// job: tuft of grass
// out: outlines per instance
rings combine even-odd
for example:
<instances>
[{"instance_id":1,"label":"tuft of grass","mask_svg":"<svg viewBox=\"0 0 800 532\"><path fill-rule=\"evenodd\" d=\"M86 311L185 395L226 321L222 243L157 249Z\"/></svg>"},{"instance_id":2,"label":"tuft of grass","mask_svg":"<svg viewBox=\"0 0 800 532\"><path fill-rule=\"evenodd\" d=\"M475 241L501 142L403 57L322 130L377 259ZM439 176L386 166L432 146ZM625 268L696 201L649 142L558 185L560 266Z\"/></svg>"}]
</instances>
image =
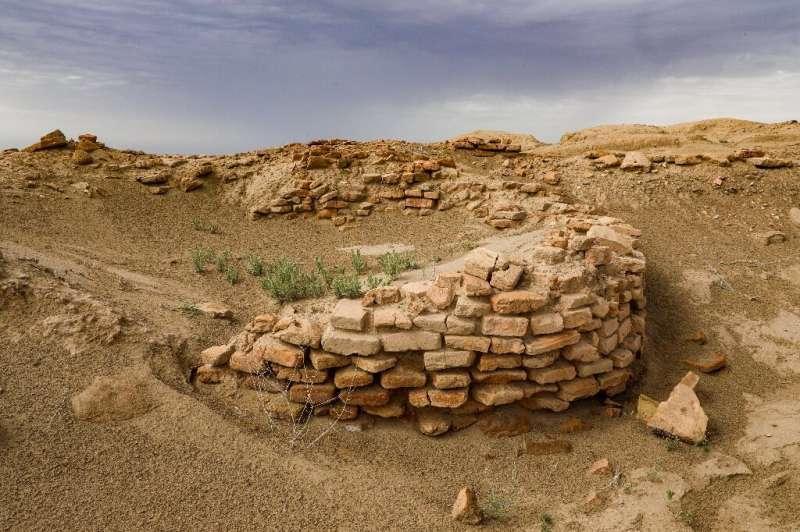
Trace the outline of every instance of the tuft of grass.
<instances>
[{"instance_id":1,"label":"tuft of grass","mask_svg":"<svg viewBox=\"0 0 800 532\"><path fill-rule=\"evenodd\" d=\"M389 285L388 281L385 277L369 274L366 280L367 290L371 290L382 286Z\"/></svg>"},{"instance_id":2,"label":"tuft of grass","mask_svg":"<svg viewBox=\"0 0 800 532\"><path fill-rule=\"evenodd\" d=\"M401 272L416 268L417 264L412 255L390 251L377 259L383 272L389 280L394 280Z\"/></svg>"},{"instance_id":3,"label":"tuft of grass","mask_svg":"<svg viewBox=\"0 0 800 532\"><path fill-rule=\"evenodd\" d=\"M294 260L283 257L267 265L262 282L262 288L280 302L283 303L308 297L317 297L323 294L325 290L323 282L317 275L305 271Z\"/></svg>"},{"instance_id":4,"label":"tuft of grass","mask_svg":"<svg viewBox=\"0 0 800 532\"><path fill-rule=\"evenodd\" d=\"M673 491L668 489L666 492L667 501L668 500L672 500L675 494Z\"/></svg>"},{"instance_id":5,"label":"tuft of grass","mask_svg":"<svg viewBox=\"0 0 800 532\"><path fill-rule=\"evenodd\" d=\"M225 270L224 273L227 282L233 285L237 284L239 281L239 270L232 265L228 265Z\"/></svg>"},{"instance_id":6,"label":"tuft of grass","mask_svg":"<svg viewBox=\"0 0 800 532\"><path fill-rule=\"evenodd\" d=\"M361 284L357 274L353 273L338 274L331 280L331 287L335 295L340 298L356 298L361 296L362 292Z\"/></svg>"},{"instance_id":7,"label":"tuft of grass","mask_svg":"<svg viewBox=\"0 0 800 532\"><path fill-rule=\"evenodd\" d=\"M217 271L223 273L227 270L229 266L230 256L230 252L224 251L215 257L216 265Z\"/></svg>"},{"instance_id":8,"label":"tuft of grass","mask_svg":"<svg viewBox=\"0 0 800 532\"><path fill-rule=\"evenodd\" d=\"M351 263L355 272L359 275L363 274L367 270L367 265L365 260L360 251L357 249L351 252Z\"/></svg>"},{"instance_id":9,"label":"tuft of grass","mask_svg":"<svg viewBox=\"0 0 800 532\"><path fill-rule=\"evenodd\" d=\"M330 271L322 259L322 258L317 256L315 259L315 267L316 271L319 276L323 281L326 287L330 287L334 276L334 273Z\"/></svg>"},{"instance_id":10,"label":"tuft of grass","mask_svg":"<svg viewBox=\"0 0 800 532\"><path fill-rule=\"evenodd\" d=\"M554 524L554 520L552 516L547 513L543 513L540 517L540 526L542 532L552 532Z\"/></svg>"},{"instance_id":11,"label":"tuft of grass","mask_svg":"<svg viewBox=\"0 0 800 532\"><path fill-rule=\"evenodd\" d=\"M665 442L666 450L670 452L678 451L681 447L681 441L676 438L672 437L668 437Z\"/></svg>"},{"instance_id":12,"label":"tuft of grass","mask_svg":"<svg viewBox=\"0 0 800 532\"><path fill-rule=\"evenodd\" d=\"M178 306L178 310L190 317L194 317L200 314L200 311L196 304L188 302L183 302Z\"/></svg>"},{"instance_id":13,"label":"tuft of grass","mask_svg":"<svg viewBox=\"0 0 800 532\"><path fill-rule=\"evenodd\" d=\"M263 261L260 256L254 255L248 255L246 258L245 269L250 275L258 277L264 274L264 265Z\"/></svg>"},{"instance_id":14,"label":"tuft of grass","mask_svg":"<svg viewBox=\"0 0 800 532\"><path fill-rule=\"evenodd\" d=\"M192 226L196 231L209 233L212 234L221 234L221 229L216 224L202 220L198 218L194 218L192 221Z\"/></svg>"},{"instance_id":15,"label":"tuft of grass","mask_svg":"<svg viewBox=\"0 0 800 532\"><path fill-rule=\"evenodd\" d=\"M490 493L485 499L481 505L481 510L486 518L499 521L505 521L508 517L508 513L511 505L509 499L494 493Z\"/></svg>"},{"instance_id":16,"label":"tuft of grass","mask_svg":"<svg viewBox=\"0 0 800 532\"><path fill-rule=\"evenodd\" d=\"M197 273L202 273L205 271L205 267L207 263L213 260L214 255L213 251L203 248L195 248L191 253L191 257L194 270Z\"/></svg>"}]
</instances>

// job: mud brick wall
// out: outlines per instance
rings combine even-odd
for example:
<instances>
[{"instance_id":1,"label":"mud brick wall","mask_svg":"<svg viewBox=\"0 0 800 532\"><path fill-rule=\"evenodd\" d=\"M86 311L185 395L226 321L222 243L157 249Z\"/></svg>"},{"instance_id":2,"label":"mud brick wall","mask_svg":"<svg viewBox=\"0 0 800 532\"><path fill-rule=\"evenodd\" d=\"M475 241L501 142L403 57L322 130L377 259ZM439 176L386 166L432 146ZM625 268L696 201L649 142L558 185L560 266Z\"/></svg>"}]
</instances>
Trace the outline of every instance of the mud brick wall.
<instances>
[{"instance_id":1,"label":"mud brick wall","mask_svg":"<svg viewBox=\"0 0 800 532\"><path fill-rule=\"evenodd\" d=\"M352 420L362 412L388 419L414 413L419 418L435 413L442 422L419 424L423 432L435 435L465 424L479 412L512 402L533 410L565 411L573 402L599 394L614 396L624 391L631 376L630 366L642 351L645 318L645 257L636 249L638 231L614 218L574 215L556 226L516 238L523 241L507 253L478 247L461 259L444 266L431 278L372 289L359 300L340 299L329 304L323 312L301 312L287 305L279 315L260 315L226 345L212 347L202 352L196 378L208 385L234 373L240 385L268 392L267 410L276 417L294 418L311 413Z\"/></svg>"}]
</instances>

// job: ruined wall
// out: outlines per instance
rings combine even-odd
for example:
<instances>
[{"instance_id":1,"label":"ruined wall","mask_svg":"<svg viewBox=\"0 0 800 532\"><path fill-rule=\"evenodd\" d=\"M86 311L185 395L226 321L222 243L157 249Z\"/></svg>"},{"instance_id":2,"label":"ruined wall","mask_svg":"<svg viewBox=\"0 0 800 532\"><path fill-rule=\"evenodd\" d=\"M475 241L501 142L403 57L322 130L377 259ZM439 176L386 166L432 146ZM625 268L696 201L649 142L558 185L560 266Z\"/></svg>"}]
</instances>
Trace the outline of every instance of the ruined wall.
<instances>
[{"instance_id":1,"label":"ruined wall","mask_svg":"<svg viewBox=\"0 0 800 532\"><path fill-rule=\"evenodd\" d=\"M413 280L371 290L360 300L341 299L321 312L298 312L289 305L278 315L260 315L226 345L208 348L202 354L196 378L207 385L235 375L238 385L265 391L267 410L276 417L294 418L312 412L346 420L357 417L360 412L387 418L416 413L422 431L433 436L470 423L475 414L499 405L517 403L529 409L566 410L572 402L599 394L613 396L624 391L631 376L629 367L642 350L645 315L644 277L645 259L637 249L638 231L614 218L577 215L562 218L551 227L502 240L497 250L478 248L439 269L432 279Z\"/></svg>"}]
</instances>

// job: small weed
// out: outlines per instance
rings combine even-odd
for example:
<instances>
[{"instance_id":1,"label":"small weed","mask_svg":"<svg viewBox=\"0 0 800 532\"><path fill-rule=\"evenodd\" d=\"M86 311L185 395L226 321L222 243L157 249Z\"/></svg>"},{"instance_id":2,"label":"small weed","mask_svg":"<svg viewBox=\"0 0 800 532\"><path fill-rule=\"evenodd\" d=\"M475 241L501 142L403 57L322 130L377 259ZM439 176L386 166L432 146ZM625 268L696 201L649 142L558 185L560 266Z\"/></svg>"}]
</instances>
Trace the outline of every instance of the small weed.
<instances>
[{"instance_id":1,"label":"small weed","mask_svg":"<svg viewBox=\"0 0 800 532\"><path fill-rule=\"evenodd\" d=\"M677 518L684 523L691 526L694 520L694 514L687 510L681 510L678 514Z\"/></svg>"},{"instance_id":2,"label":"small weed","mask_svg":"<svg viewBox=\"0 0 800 532\"><path fill-rule=\"evenodd\" d=\"M334 275L327 267L324 262L320 257L315 257L315 268L319 276L325 284L325 286L329 288L331 285Z\"/></svg>"},{"instance_id":3,"label":"small weed","mask_svg":"<svg viewBox=\"0 0 800 532\"><path fill-rule=\"evenodd\" d=\"M200 314L200 311L196 304L188 302L183 302L178 306L178 310L190 317L194 317Z\"/></svg>"},{"instance_id":4,"label":"small weed","mask_svg":"<svg viewBox=\"0 0 800 532\"><path fill-rule=\"evenodd\" d=\"M233 265L228 265L224 272L227 282L233 285L237 284L239 281L239 271Z\"/></svg>"},{"instance_id":5,"label":"small weed","mask_svg":"<svg viewBox=\"0 0 800 532\"><path fill-rule=\"evenodd\" d=\"M417 264L415 260L411 255L391 251L379 257L378 261L384 274L391 280L396 279L399 274L404 271L416 268Z\"/></svg>"},{"instance_id":6,"label":"small weed","mask_svg":"<svg viewBox=\"0 0 800 532\"><path fill-rule=\"evenodd\" d=\"M220 254L216 256L216 265L217 271L222 273L226 272L229 266L230 252L225 251Z\"/></svg>"},{"instance_id":7,"label":"small weed","mask_svg":"<svg viewBox=\"0 0 800 532\"><path fill-rule=\"evenodd\" d=\"M323 294L325 290L322 280L314 274L306 272L293 260L286 258L282 258L267 265L261 287L281 303L309 297L317 297Z\"/></svg>"},{"instance_id":8,"label":"small weed","mask_svg":"<svg viewBox=\"0 0 800 532\"><path fill-rule=\"evenodd\" d=\"M264 265L263 261L260 256L254 255L248 255L246 258L245 270L251 275L257 277L263 275L264 271Z\"/></svg>"},{"instance_id":9,"label":"small weed","mask_svg":"<svg viewBox=\"0 0 800 532\"><path fill-rule=\"evenodd\" d=\"M367 265L365 260L360 251L357 249L351 252L351 263L355 272L359 275L363 274L367 270Z\"/></svg>"},{"instance_id":10,"label":"small weed","mask_svg":"<svg viewBox=\"0 0 800 532\"><path fill-rule=\"evenodd\" d=\"M710 453L711 449L709 440L708 439L704 439L696 445L702 449L704 453Z\"/></svg>"},{"instance_id":11,"label":"small weed","mask_svg":"<svg viewBox=\"0 0 800 532\"><path fill-rule=\"evenodd\" d=\"M192 251L191 255L193 267L196 273L204 273L206 264L213 259L214 253L210 250L203 248L197 248Z\"/></svg>"},{"instance_id":12,"label":"small weed","mask_svg":"<svg viewBox=\"0 0 800 532\"><path fill-rule=\"evenodd\" d=\"M540 517L541 532L550 532L553 530L554 520L552 516L544 512Z\"/></svg>"},{"instance_id":13,"label":"small weed","mask_svg":"<svg viewBox=\"0 0 800 532\"><path fill-rule=\"evenodd\" d=\"M481 509L485 517L493 520L502 521L507 520L510 503L506 498L491 492L486 498L481 506Z\"/></svg>"},{"instance_id":14,"label":"small weed","mask_svg":"<svg viewBox=\"0 0 800 532\"><path fill-rule=\"evenodd\" d=\"M667 499L671 501L672 500L674 496L674 492L673 491L668 489L666 492L666 495Z\"/></svg>"},{"instance_id":15,"label":"small weed","mask_svg":"<svg viewBox=\"0 0 800 532\"><path fill-rule=\"evenodd\" d=\"M680 442L677 438L671 437L666 439L665 444L667 452L672 452L680 450Z\"/></svg>"},{"instance_id":16,"label":"small weed","mask_svg":"<svg viewBox=\"0 0 800 532\"><path fill-rule=\"evenodd\" d=\"M366 280L367 290L371 290L383 286L388 285L388 281L385 277L369 274Z\"/></svg>"},{"instance_id":17,"label":"small weed","mask_svg":"<svg viewBox=\"0 0 800 532\"><path fill-rule=\"evenodd\" d=\"M221 229L217 225L210 222L206 222L200 219L196 218L192 220L192 225L195 230L200 232L204 232L212 234L221 234Z\"/></svg>"},{"instance_id":18,"label":"small weed","mask_svg":"<svg viewBox=\"0 0 800 532\"><path fill-rule=\"evenodd\" d=\"M361 284L357 275L353 273L336 275L332 280L331 287L337 297L342 298L358 298L362 293Z\"/></svg>"}]
</instances>

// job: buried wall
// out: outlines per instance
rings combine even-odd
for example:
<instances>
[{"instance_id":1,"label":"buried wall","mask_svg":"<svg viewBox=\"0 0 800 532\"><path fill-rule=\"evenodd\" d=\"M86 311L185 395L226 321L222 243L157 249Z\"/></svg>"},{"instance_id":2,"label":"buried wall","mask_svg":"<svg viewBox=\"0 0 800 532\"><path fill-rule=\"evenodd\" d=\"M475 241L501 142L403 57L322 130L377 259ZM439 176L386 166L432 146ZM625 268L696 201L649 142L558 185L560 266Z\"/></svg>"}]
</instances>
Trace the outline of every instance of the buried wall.
<instances>
[{"instance_id":1,"label":"buried wall","mask_svg":"<svg viewBox=\"0 0 800 532\"><path fill-rule=\"evenodd\" d=\"M204 386L226 381L262 393L266 411L275 418L294 419L312 413L344 420L356 418L361 412L390 419L414 412L424 433L434 435L469 423L477 413L512 402L533 410L564 411L573 402L599 394L613 396L623 392L632 375L628 366L641 354L645 315L644 278L645 258L637 249L638 231L616 219L580 214L554 221L548 228L501 240L438 268L432 279L413 280L368 291L361 300L344 299L311 307L325 311L301 312L288 304L278 315L259 315L226 345L210 347L201 353L196 378Z\"/></svg>"}]
</instances>

